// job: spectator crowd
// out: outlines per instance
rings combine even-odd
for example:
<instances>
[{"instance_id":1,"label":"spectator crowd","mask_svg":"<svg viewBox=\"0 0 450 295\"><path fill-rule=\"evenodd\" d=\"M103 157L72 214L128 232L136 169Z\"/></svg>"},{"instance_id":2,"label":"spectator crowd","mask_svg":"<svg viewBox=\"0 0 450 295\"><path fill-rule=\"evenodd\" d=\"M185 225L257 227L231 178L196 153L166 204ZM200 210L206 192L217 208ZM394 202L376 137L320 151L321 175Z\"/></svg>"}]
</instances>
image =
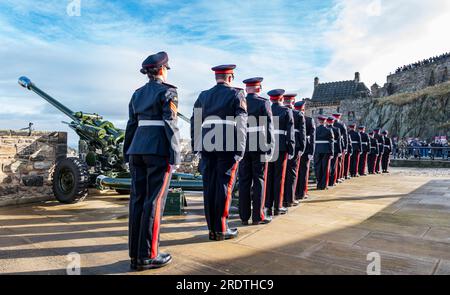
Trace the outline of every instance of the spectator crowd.
<instances>
[{"instance_id":1,"label":"spectator crowd","mask_svg":"<svg viewBox=\"0 0 450 295\"><path fill-rule=\"evenodd\" d=\"M449 142L445 139L437 139L433 141L429 142L426 140L421 140L417 138L399 138L393 138L393 155L394 159L402 159L417 158L415 159L429 158L433 160L436 158L449 159L450 151Z\"/></svg>"},{"instance_id":2,"label":"spectator crowd","mask_svg":"<svg viewBox=\"0 0 450 295\"><path fill-rule=\"evenodd\" d=\"M433 63L438 62L449 57L450 57L450 51L449 53L445 53L441 55L422 60L415 63L414 63L397 68L396 72L394 73L397 73L410 70L413 69L426 65Z\"/></svg>"}]
</instances>

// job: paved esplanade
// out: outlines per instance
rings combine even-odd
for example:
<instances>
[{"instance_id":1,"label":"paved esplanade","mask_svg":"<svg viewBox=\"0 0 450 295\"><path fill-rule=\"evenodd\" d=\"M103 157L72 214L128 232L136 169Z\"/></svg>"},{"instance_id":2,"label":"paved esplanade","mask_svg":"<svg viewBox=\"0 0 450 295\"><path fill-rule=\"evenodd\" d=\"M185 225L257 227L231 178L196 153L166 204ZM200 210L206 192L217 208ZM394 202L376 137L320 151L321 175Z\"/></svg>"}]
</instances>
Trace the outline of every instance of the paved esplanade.
<instances>
[{"instance_id":1,"label":"paved esplanade","mask_svg":"<svg viewBox=\"0 0 450 295\"><path fill-rule=\"evenodd\" d=\"M188 216L164 217L161 233L161 250L170 252L175 259L171 265L163 269L146 271L139 274L365 274L368 263L366 254L377 251L381 256L381 274L450 274L450 170L440 170L438 178L428 170L418 171L413 169L404 173L394 168L391 175L362 177L348 181L329 191L311 191L312 198L296 208L291 208L288 215L278 217L269 225L241 227L239 239L222 242L210 242L203 215L201 195L189 196ZM56 202L0 209L0 273L65 274L67 265L66 254L76 252L81 254L82 274L109 274L126 273L129 268L127 245L127 198L111 194L88 198L85 202L72 205L62 205ZM233 223L238 224L235 216Z\"/></svg>"}]
</instances>

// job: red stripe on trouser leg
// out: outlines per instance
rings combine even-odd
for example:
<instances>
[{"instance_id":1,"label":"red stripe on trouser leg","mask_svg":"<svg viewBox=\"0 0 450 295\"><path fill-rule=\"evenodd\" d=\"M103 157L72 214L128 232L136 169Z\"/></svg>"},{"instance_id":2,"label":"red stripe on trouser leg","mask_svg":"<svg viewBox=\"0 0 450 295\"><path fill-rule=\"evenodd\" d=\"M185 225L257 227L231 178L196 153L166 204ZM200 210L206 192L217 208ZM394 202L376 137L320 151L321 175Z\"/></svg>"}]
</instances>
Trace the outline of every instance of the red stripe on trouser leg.
<instances>
[{"instance_id":1,"label":"red stripe on trouser leg","mask_svg":"<svg viewBox=\"0 0 450 295\"><path fill-rule=\"evenodd\" d=\"M326 171L326 180L325 187L328 187L329 182L330 168L330 164L331 160L330 158L327 162Z\"/></svg>"},{"instance_id":2,"label":"red stripe on trouser leg","mask_svg":"<svg viewBox=\"0 0 450 295\"><path fill-rule=\"evenodd\" d=\"M226 232L226 220L229 214L229 208L232 195L232 192L234 180L239 161L238 163L237 161L233 166L231 170L230 180L229 181L227 187L227 193L224 211L222 217L222 232Z\"/></svg>"},{"instance_id":3,"label":"red stripe on trouser leg","mask_svg":"<svg viewBox=\"0 0 450 295\"><path fill-rule=\"evenodd\" d=\"M265 218L264 210L266 195L267 180L268 172L268 162L265 163L264 176L264 182L263 195L261 203L260 214L261 221L262 220L266 219Z\"/></svg>"},{"instance_id":4,"label":"red stripe on trouser leg","mask_svg":"<svg viewBox=\"0 0 450 295\"><path fill-rule=\"evenodd\" d=\"M367 160L368 155L366 152L363 159L363 167L362 171L363 175L365 173Z\"/></svg>"},{"instance_id":5,"label":"red stripe on trouser leg","mask_svg":"<svg viewBox=\"0 0 450 295\"><path fill-rule=\"evenodd\" d=\"M356 156L356 162L355 175L358 174L359 174L358 171L360 158L360 154L358 153Z\"/></svg>"},{"instance_id":6,"label":"red stripe on trouser leg","mask_svg":"<svg viewBox=\"0 0 450 295\"><path fill-rule=\"evenodd\" d=\"M296 170L296 174L294 184L295 184L294 187L294 195L293 193L294 198L295 198L297 186L298 178L299 174L299 170L301 161L301 156L299 156L297 162Z\"/></svg>"},{"instance_id":7,"label":"red stripe on trouser leg","mask_svg":"<svg viewBox=\"0 0 450 295\"><path fill-rule=\"evenodd\" d=\"M171 171L171 167L168 163L167 169L165 173L163 184L159 193L157 197L156 202L155 214L152 232L151 251L151 257L149 258L154 259L158 254L158 249L159 231L160 227L161 211L161 199L166 189L167 185L169 181L169 176Z\"/></svg>"},{"instance_id":8,"label":"red stripe on trouser leg","mask_svg":"<svg viewBox=\"0 0 450 295\"><path fill-rule=\"evenodd\" d=\"M337 180L338 166L339 159L336 159L335 164L334 178L333 180L334 184L335 184Z\"/></svg>"},{"instance_id":9,"label":"red stripe on trouser leg","mask_svg":"<svg viewBox=\"0 0 450 295\"><path fill-rule=\"evenodd\" d=\"M378 159L378 155L377 154L374 158L374 160L373 171L371 172L375 173L376 171L376 164Z\"/></svg>"},{"instance_id":10,"label":"red stripe on trouser leg","mask_svg":"<svg viewBox=\"0 0 450 295\"><path fill-rule=\"evenodd\" d=\"M287 165L288 153L286 153L283 161L282 168L282 175L280 191L280 195L279 208L281 208L283 207L284 193L284 188L285 180Z\"/></svg>"},{"instance_id":11,"label":"red stripe on trouser leg","mask_svg":"<svg viewBox=\"0 0 450 295\"><path fill-rule=\"evenodd\" d=\"M307 171L306 176L307 174L305 183L304 194L306 195L308 191L309 176L310 172L309 169L310 171L310 162L311 162L308 158L307 165Z\"/></svg>"}]
</instances>

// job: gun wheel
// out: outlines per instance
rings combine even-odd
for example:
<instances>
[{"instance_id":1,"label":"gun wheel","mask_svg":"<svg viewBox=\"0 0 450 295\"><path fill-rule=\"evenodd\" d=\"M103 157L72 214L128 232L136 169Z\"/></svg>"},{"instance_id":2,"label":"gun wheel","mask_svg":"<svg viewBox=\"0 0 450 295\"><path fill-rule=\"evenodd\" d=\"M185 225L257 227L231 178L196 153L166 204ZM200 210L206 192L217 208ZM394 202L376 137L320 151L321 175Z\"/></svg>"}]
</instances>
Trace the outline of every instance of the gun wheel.
<instances>
[{"instance_id":1,"label":"gun wheel","mask_svg":"<svg viewBox=\"0 0 450 295\"><path fill-rule=\"evenodd\" d=\"M79 202L85 199L88 195L89 175L87 166L84 162L77 158L67 158L57 163L52 177L53 191L56 199L61 203L68 204Z\"/></svg>"}]
</instances>

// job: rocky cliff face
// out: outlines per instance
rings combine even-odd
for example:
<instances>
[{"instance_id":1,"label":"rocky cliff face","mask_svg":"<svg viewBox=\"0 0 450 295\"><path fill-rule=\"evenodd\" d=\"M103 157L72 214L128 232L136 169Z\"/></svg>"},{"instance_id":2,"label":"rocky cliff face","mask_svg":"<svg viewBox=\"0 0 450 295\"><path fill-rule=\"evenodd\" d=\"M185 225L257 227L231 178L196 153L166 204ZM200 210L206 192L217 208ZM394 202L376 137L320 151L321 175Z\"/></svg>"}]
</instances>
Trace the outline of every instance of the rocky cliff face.
<instances>
[{"instance_id":1,"label":"rocky cliff face","mask_svg":"<svg viewBox=\"0 0 450 295\"><path fill-rule=\"evenodd\" d=\"M417 137L425 139L431 139L435 136L442 135L450 136L450 83L448 82L411 93L406 93L380 98L353 100L346 100L341 102L341 109L344 113L349 111L353 111L357 114L355 118L357 122L365 125L370 129L378 127L389 130L392 136L409 137Z\"/></svg>"}]
</instances>

